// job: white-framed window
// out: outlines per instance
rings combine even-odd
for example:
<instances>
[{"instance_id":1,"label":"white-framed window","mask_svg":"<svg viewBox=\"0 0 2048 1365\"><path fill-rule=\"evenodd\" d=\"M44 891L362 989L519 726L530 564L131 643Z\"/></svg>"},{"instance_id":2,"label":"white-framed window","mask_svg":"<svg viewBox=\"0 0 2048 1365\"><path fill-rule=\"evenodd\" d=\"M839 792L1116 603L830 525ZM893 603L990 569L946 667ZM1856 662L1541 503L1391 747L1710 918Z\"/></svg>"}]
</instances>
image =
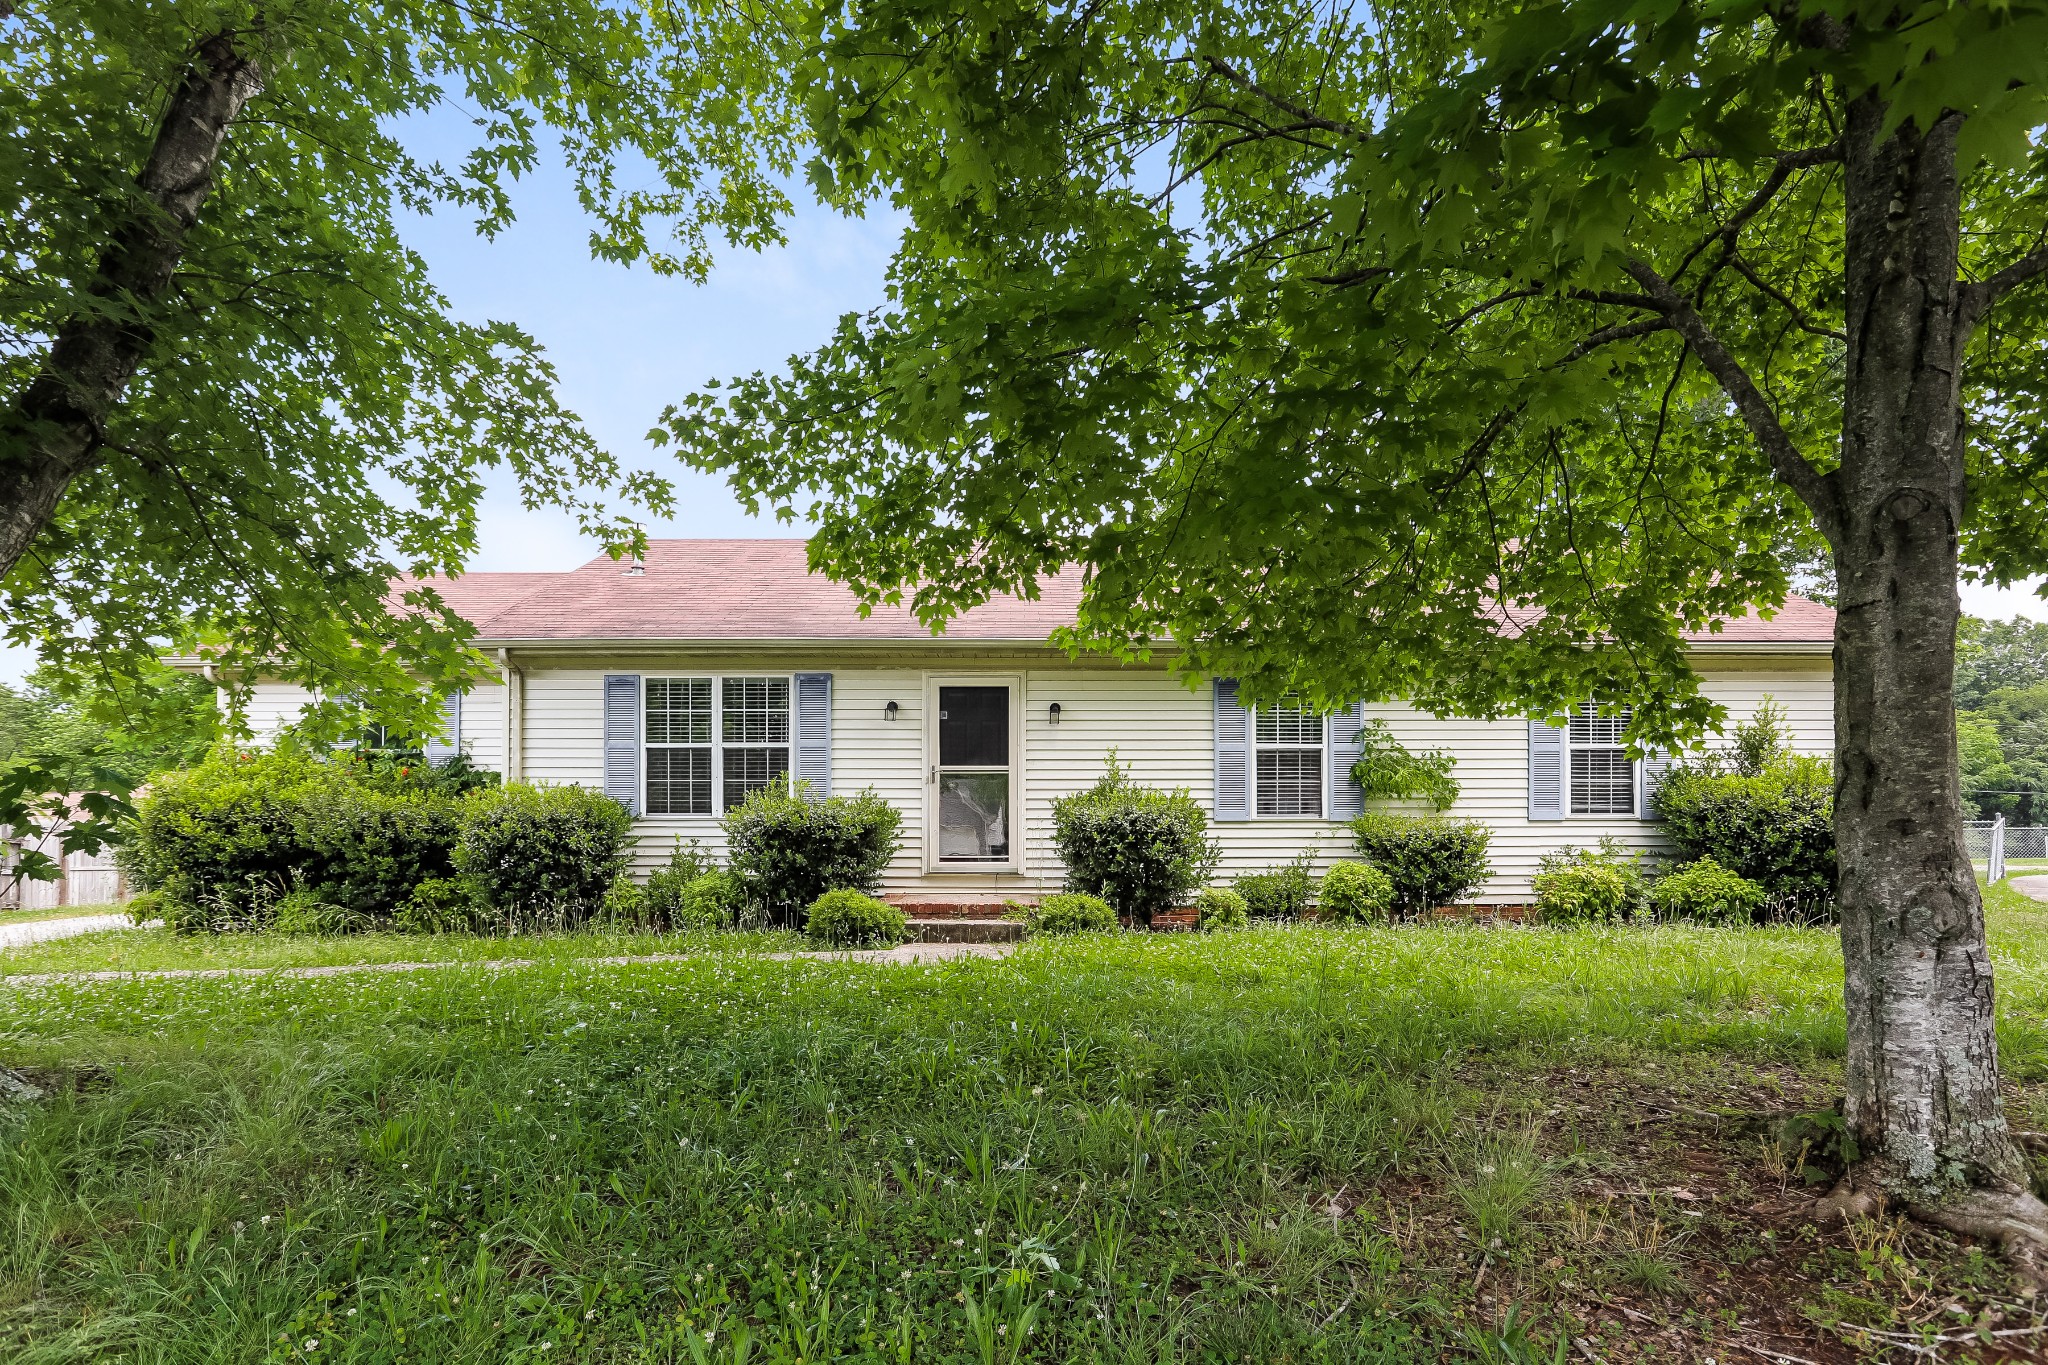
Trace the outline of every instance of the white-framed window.
<instances>
[{"instance_id":1,"label":"white-framed window","mask_svg":"<svg viewBox=\"0 0 2048 1365\"><path fill-rule=\"evenodd\" d=\"M788 676L648 677L644 682L645 809L648 814L707 814L734 808L756 790L788 783L791 764L791 681Z\"/></svg>"},{"instance_id":2,"label":"white-framed window","mask_svg":"<svg viewBox=\"0 0 2048 1365\"><path fill-rule=\"evenodd\" d=\"M1632 815L1636 813L1637 778L1635 761L1628 754L1623 738L1631 716L1627 707L1612 715L1600 716L1592 704L1583 704L1570 715L1566 738L1568 814L1575 815Z\"/></svg>"},{"instance_id":3,"label":"white-framed window","mask_svg":"<svg viewBox=\"0 0 2048 1365\"><path fill-rule=\"evenodd\" d=\"M1284 704L1256 710L1253 715L1254 785L1254 813L1259 816L1321 817L1324 804L1324 718L1302 707Z\"/></svg>"}]
</instances>

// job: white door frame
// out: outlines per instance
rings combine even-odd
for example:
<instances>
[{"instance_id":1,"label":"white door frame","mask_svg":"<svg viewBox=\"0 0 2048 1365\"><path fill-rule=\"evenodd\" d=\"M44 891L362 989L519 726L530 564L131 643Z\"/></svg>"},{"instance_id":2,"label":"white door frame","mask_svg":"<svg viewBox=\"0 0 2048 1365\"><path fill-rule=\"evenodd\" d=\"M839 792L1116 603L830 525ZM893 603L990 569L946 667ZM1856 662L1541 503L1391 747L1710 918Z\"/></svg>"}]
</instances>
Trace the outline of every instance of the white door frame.
<instances>
[{"instance_id":1,"label":"white door frame","mask_svg":"<svg viewBox=\"0 0 2048 1365\"><path fill-rule=\"evenodd\" d=\"M1024 854L1024 734L1025 676L1020 673L956 673L927 671L924 676L924 766L926 770L924 856L926 873L943 875L1022 874ZM939 854L938 734L939 714L939 691L942 686L1003 686L1009 688L1010 858L1007 863L942 863Z\"/></svg>"}]
</instances>

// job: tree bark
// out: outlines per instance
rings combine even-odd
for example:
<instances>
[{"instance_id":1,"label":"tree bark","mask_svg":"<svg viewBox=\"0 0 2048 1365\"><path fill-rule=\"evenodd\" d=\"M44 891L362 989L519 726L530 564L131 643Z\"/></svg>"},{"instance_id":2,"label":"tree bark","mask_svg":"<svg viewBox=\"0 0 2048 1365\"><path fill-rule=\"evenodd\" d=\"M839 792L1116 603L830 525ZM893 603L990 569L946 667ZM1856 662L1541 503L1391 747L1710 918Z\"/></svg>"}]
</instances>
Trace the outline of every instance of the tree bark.
<instances>
[{"instance_id":1,"label":"tree bark","mask_svg":"<svg viewBox=\"0 0 2048 1365\"><path fill-rule=\"evenodd\" d=\"M1832 540L1837 571L1835 816L1848 1014L1845 1117L1861 1151L1842 1187L1824 1203L1837 1212L1859 1212L1889 1199L1938 1224L2000 1240L2027 1257L2048 1242L2048 1210L2029 1192L2026 1165L2008 1130L2000 1096L1992 979L1981 898L1962 838L1953 696L1960 530L1967 502L1959 379L1969 324L1959 280L1960 198L1955 153L1959 117L1879 137L1884 105L1865 97L1848 108L1845 139L1847 363L1843 444Z\"/></svg>"},{"instance_id":2,"label":"tree bark","mask_svg":"<svg viewBox=\"0 0 2048 1365\"><path fill-rule=\"evenodd\" d=\"M138 181L139 195L111 235L88 291L89 302L57 328L42 368L0 416L0 579L4 579L52 516L70 483L100 460L108 420L154 339L154 308L168 292L188 237L208 194L227 130L265 79L257 58L242 51L243 35L222 32L202 41L172 97Z\"/></svg>"}]
</instances>

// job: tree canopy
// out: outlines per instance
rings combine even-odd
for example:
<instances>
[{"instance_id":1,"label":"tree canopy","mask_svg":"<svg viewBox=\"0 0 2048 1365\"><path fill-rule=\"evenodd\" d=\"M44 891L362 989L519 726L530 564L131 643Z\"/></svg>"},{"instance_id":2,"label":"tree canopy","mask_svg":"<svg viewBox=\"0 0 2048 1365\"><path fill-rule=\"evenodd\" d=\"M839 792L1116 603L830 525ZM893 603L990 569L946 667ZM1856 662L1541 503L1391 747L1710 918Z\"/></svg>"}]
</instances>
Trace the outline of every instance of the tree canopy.
<instances>
[{"instance_id":1,"label":"tree canopy","mask_svg":"<svg viewBox=\"0 0 2048 1365\"><path fill-rule=\"evenodd\" d=\"M1646 729L1710 720L1684 662L1682 632L1787 591L1772 537L1815 525L1797 494L1821 489L1843 431L1843 123L1852 91L1877 90L1899 120L1966 106L1967 274L2014 287L1976 341L1964 393L1972 430L1972 561L1998 579L2048 568L2029 483L2043 457L2039 349L2048 290L2015 287L2039 272L2048 170L2039 141L2048 13L2037 6L1952 7L1888 28L1876 10L1767 5L1253 6L1203 0L939 11L883 0L826 7L821 47L797 72L820 139L812 179L845 204L888 196L910 215L886 309L852 318L786 376L748 376L680 407L668 425L682 452L766 507L819 520L816 561L877 597L907 593L932 621L1071 561L1093 566L1078 641L1120 649L1174 635L1189 671L1235 673L1262 694L1392 697L1485 714L1596 694L1643 703Z\"/></svg>"},{"instance_id":2,"label":"tree canopy","mask_svg":"<svg viewBox=\"0 0 2048 1365\"><path fill-rule=\"evenodd\" d=\"M786 120L755 96L761 48L745 21L688 0L625 7L598 0L175 0L38 0L0 8L0 260L0 595L8 640L37 646L52 668L82 686L91 674L141 675L162 646L206 647L230 688L257 665L398 718L425 719L419 683L445 689L463 672L465 626L422 589L392 613L386 595L400 576L457 573L476 548L478 500L490 469L510 469L529 504L563 507L611 546L630 544L637 510L667 507L667 483L602 451L555 395L554 371L537 343L513 325L459 320L402 234L405 214L463 212L487 235L510 219L512 181L552 154L571 168L598 255L699 274L713 241L764 242L781 210ZM475 133L469 154L447 165L408 151L408 120L437 110L466 115Z\"/></svg>"}]
</instances>

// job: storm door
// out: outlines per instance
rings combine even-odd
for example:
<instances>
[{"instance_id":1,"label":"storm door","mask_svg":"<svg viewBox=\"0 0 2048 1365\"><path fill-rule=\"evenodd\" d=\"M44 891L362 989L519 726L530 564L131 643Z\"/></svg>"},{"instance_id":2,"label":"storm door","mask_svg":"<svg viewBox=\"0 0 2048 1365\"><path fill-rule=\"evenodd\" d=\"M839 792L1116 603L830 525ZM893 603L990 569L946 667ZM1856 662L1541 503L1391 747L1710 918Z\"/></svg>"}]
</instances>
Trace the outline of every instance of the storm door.
<instances>
[{"instance_id":1,"label":"storm door","mask_svg":"<svg viewBox=\"0 0 2048 1365\"><path fill-rule=\"evenodd\" d=\"M939 682L935 685L930 767L933 849L934 870L1008 869L1015 866L1017 774L1015 749L1016 687L1012 682Z\"/></svg>"}]
</instances>

